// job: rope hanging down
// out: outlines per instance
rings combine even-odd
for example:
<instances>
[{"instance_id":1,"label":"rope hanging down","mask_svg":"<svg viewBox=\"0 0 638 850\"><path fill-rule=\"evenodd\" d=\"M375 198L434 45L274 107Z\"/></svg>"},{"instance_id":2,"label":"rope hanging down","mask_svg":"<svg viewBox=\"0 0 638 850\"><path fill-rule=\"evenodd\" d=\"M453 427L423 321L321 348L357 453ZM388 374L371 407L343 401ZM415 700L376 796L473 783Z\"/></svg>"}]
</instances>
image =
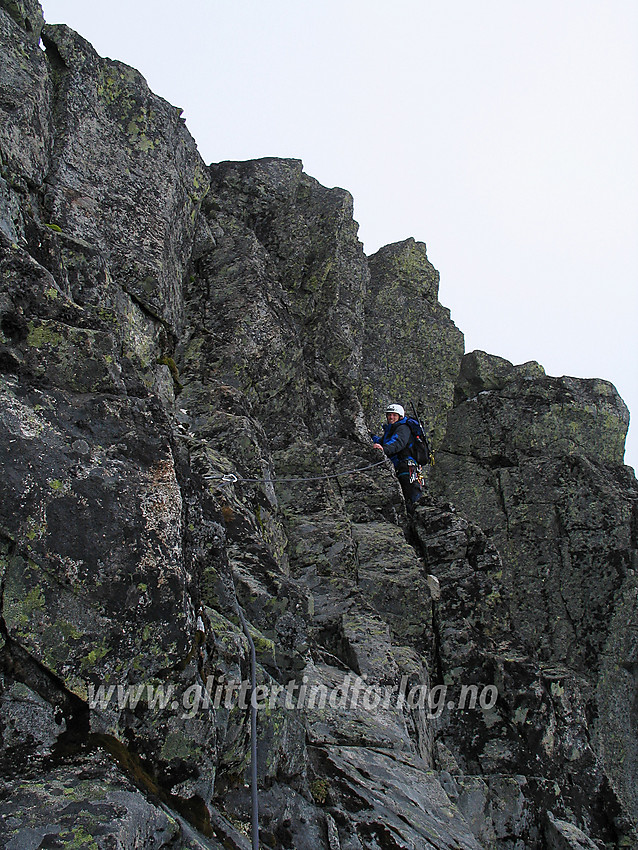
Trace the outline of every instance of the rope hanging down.
<instances>
[{"instance_id":1,"label":"rope hanging down","mask_svg":"<svg viewBox=\"0 0 638 850\"><path fill-rule=\"evenodd\" d=\"M366 466L351 469L336 473L331 473L307 477L258 478L245 478L231 473L221 476L205 475L204 480L218 480L225 484L230 484L246 482L249 483L269 483L273 484L283 482L305 482L325 480L363 472L381 465L386 462L385 456L382 460Z\"/></svg>"},{"instance_id":2,"label":"rope hanging down","mask_svg":"<svg viewBox=\"0 0 638 850\"><path fill-rule=\"evenodd\" d=\"M236 609L245 635L248 641L250 650L251 686L251 761L250 765L251 771L251 826L252 850L259 850L259 813L258 780L257 719L256 686L256 670L257 666L255 646L246 618L236 598Z\"/></svg>"}]
</instances>

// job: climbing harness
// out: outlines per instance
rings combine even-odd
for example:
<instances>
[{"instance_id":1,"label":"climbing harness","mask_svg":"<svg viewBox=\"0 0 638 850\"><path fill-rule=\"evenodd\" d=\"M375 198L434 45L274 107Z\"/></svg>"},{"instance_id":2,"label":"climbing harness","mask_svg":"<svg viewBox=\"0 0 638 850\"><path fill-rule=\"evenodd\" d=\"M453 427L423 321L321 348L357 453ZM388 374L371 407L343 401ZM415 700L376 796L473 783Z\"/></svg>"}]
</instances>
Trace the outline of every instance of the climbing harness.
<instances>
[{"instance_id":1,"label":"climbing harness","mask_svg":"<svg viewBox=\"0 0 638 850\"><path fill-rule=\"evenodd\" d=\"M303 477L261 478L249 478L238 476L232 473L220 476L210 475L203 476L205 480L217 480L222 482L222 486L226 484L244 483L261 483L272 484L284 482L307 482L318 481L337 478L366 471L381 465L387 462L385 456L382 460L365 466L351 469L336 473L329 473L315 476Z\"/></svg>"}]
</instances>

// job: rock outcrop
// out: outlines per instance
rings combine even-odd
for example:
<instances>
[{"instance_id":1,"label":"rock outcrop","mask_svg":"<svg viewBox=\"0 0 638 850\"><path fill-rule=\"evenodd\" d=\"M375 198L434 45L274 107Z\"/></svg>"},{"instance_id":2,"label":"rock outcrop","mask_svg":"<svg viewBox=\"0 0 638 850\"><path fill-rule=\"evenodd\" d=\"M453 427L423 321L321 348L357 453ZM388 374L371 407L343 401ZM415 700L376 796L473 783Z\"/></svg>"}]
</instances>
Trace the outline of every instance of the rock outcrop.
<instances>
[{"instance_id":1,"label":"rock outcrop","mask_svg":"<svg viewBox=\"0 0 638 850\"><path fill-rule=\"evenodd\" d=\"M635 821L636 726L634 704L636 544L638 490L633 472L622 464L629 413L613 386L606 381L548 377L536 362L514 366L501 358L474 351L464 357L456 390L456 402L448 417L448 426L432 482L434 488L480 525L502 557L498 604L507 614L523 655L537 664L524 675L536 678L537 697L531 700L531 679L523 697L521 683L509 685L518 692L510 713L522 737L538 736L541 744L534 758L561 763L580 799L585 787L590 801L611 786ZM551 727L539 728L532 714L540 708L552 717ZM569 734L556 735L557 724L579 720ZM615 807L609 800L599 808L618 819ZM581 805L576 798L569 804L572 809Z\"/></svg>"},{"instance_id":2,"label":"rock outcrop","mask_svg":"<svg viewBox=\"0 0 638 850\"><path fill-rule=\"evenodd\" d=\"M463 336L451 320L449 310L438 302L439 275L428 260L425 245L410 238L404 242L387 246L369 258L370 282L366 295L366 317L364 339L361 398L368 421L379 421L389 401L398 398L404 399L411 414L412 403L429 424L434 445L438 445L445 431L447 411L452 404L455 384L464 350Z\"/></svg>"},{"instance_id":3,"label":"rock outcrop","mask_svg":"<svg viewBox=\"0 0 638 850\"><path fill-rule=\"evenodd\" d=\"M261 848L371 848L567 848L635 846L638 739L636 733L636 480L621 461L629 413L608 382L547 377L537 363L518 365L478 352L463 356L463 337L438 299L438 278L421 243L410 240L364 256L347 191L322 187L294 159L204 164L177 110L150 91L136 70L101 57L69 27L45 25L35 0L0 0L0 461L3 489L0 505L0 834L6 847L249 848L252 722L256 719ZM369 435L390 398L416 401L430 422L438 457L423 504L407 515L393 471L371 447Z\"/></svg>"}]
</instances>

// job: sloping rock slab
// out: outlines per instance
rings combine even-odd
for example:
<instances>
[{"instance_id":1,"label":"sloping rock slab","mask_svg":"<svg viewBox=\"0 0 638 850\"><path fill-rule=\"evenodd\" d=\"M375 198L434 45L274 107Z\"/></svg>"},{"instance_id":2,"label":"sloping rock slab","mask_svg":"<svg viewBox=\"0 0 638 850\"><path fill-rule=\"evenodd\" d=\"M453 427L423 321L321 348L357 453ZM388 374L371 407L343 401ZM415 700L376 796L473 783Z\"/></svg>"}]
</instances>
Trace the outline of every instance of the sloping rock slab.
<instances>
[{"instance_id":1,"label":"sloping rock slab","mask_svg":"<svg viewBox=\"0 0 638 850\"><path fill-rule=\"evenodd\" d=\"M481 846L472 834L468 825L456 806L449 799L436 776L419 757L410 754L354 747L331 747L313 751L315 766L327 783L326 806L337 824L342 848L373 847L430 850L480 850Z\"/></svg>"}]
</instances>

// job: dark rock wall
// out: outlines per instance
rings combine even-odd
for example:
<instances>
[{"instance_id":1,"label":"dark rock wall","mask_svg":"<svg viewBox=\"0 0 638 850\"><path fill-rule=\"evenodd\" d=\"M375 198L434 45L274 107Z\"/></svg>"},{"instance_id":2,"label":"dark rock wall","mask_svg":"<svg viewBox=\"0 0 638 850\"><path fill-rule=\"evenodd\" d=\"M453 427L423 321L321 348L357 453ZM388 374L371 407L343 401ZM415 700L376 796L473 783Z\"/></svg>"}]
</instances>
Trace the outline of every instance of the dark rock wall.
<instances>
[{"instance_id":1,"label":"dark rock wall","mask_svg":"<svg viewBox=\"0 0 638 850\"><path fill-rule=\"evenodd\" d=\"M252 643L264 702L257 715L261 846L277 848L514 848L630 846L636 817L635 628L636 482L621 462L628 412L607 382L548 378L536 363L516 366L477 351L463 358L463 338L438 300L438 277L422 244L410 239L364 257L347 191L322 187L294 160L271 159L204 166L177 110L151 92L136 70L98 56L88 43L66 27L44 25L37 2L0 1L0 463L3 481L0 508L0 699L2 840L8 847L249 847L250 710L227 687L249 681ZM418 404L439 447L426 501L408 517L393 473L372 449L368 438L391 398Z\"/></svg>"}]
</instances>

